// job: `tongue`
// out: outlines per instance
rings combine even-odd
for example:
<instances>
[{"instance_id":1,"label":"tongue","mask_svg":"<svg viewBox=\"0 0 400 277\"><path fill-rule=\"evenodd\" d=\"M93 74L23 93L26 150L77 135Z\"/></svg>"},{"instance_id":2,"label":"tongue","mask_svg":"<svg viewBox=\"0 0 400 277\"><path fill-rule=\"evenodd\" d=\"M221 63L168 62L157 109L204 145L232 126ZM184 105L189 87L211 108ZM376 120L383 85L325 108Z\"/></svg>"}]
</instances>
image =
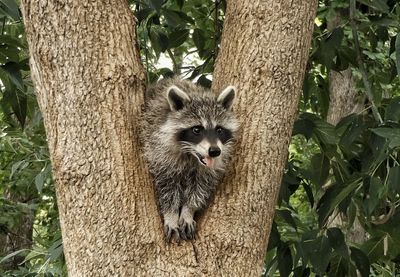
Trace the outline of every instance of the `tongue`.
<instances>
[{"instance_id":1,"label":"tongue","mask_svg":"<svg viewBox=\"0 0 400 277\"><path fill-rule=\"evenodd\" d=\"M213 158L209 157L204 157L203 160L205 162L206 166L211 168L212 167L213 167L214 162Z\"/></svg>"}]
</instances>

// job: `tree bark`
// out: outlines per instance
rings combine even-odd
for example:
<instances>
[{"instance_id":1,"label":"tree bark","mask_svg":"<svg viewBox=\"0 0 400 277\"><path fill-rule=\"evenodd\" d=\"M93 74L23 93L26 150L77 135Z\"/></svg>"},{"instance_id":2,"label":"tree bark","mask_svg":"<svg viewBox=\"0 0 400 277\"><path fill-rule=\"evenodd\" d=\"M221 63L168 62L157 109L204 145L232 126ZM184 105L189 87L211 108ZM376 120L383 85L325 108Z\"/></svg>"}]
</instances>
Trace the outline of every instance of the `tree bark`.
<instances>
[{"instance_id":1,"label":"tree bark","mask_svg":"<svg viewBox=\"0 0 400 277\"><path fill-rule=\"evenodd\" d=\"M66 2L47 0L39 1L23 0L23 11L31 57L31 70L46 129L56 185L65 253L69 276L244 276L257 276L261 274L277 194L280 184L310 44L317 1L262 1L246 2L239 0L229 0L221 49L216 67L214 88L219 90L230 83L240 88L235 109L242 122L237 151L232 167L209 209L198 220L198 239L178 245L165 243L152 185L138 146L138 122L143 101L144 75L136 45L135 22L126 2L121 0L111 2L70 0Z\"/></svg>"},{"instance_id":2,"label":"tree bark","mask_svg":"<svg viewBox=\"0 0 400 277\"><path fill-rule=\"evenodd\" d=\"M330 102L327 115L327 122L334 125L340 122L341 119L353 113L358 113L362 111L363 107L363 101L358 98L355 82L354 78L352 74L351 67L347 69L339 72L331 70L329 74L329 88ZM347 240L351 242L360 243L364 242L366 239L366 233L357 217L352 225L349 229L348 223L348 219L346 215L341 213L335 213L331 215L335 217L327 222L331 222L330 227L338 227L343 229Z\"/></svg>"},{"instance_id":3,"label":"tree bark","mask_svg":"<svg viewBox=\"0 0 400 277\"><path fill-rule=\"evenodd\" d=\"M329 91L330 101L327 116L327 122L333 125L339 123L341 119L353 113L360 113L364 108L364 97L358 95L356 87L356 83L350 67L340 72L333 70L329 71ZM348 223L348 219L346 215L341 213L334 213L334 219L327 222L331 222L330 227L338 227L345 231L346 239L351 242L360 243L364 242L366 239L366 232L357 217L352 225L349 229ZM337 13L329 20L327 26L330 32L340 25L342 20L339 13Z\"/></svg>"},{"instance_id":4,"label":"tree bark","mask_svg":"<svg viewBox=\"0 0 400 277\"><path fill-rule=\"evenodd\" d=\"M356 113L361 111L363 107L357 97L358 96L356 88L354 79L350 68L339 72L331 70L329 74L329 88L330 102L327 115L327 122L335 125L343 118L351 114L352 113Z\"/></svg>"}]
</instances>

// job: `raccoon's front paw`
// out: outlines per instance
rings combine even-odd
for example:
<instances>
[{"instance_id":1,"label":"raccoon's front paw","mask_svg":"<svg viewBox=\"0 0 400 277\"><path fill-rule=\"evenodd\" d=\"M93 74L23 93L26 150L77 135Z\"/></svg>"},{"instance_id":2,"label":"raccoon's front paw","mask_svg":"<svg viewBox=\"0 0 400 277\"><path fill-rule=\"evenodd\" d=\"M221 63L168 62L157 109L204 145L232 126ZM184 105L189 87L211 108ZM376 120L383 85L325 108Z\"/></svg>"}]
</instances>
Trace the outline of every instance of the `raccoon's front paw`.
<instances>
[{"instance_id":1,"label":"raccoon's front paw","mask_svg":"<svg viewBox=\"0 0 400 277\"><path fill-rule=\"evenodd\" d=\"M175 242L179 243L180 241L180 235L179 231L178 226L173 226L166 224L164 226L164 230L167 242Z\"/></svg>"},{"instance_id":2,"label":"raccoon's front paw","mask_svg":"<svg viewBox=\"0 0 400 277\"><path fill-rule=\"evenodd\" d=\"M195 238L196 226L196 222L191 218L181 217L179 221L179 229L180 237L185 240L191 240Z\"/></svg>"}]
</instances>

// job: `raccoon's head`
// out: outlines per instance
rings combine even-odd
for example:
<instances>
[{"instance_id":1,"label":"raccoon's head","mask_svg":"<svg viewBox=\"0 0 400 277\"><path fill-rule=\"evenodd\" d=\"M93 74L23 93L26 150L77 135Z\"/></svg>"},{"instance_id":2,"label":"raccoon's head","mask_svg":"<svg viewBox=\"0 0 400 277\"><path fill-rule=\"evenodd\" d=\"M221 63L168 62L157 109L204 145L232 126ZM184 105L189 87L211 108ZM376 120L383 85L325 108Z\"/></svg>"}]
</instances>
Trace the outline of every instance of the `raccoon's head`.
<instances>
[{"instance_id":1,"label":"raccoon's head","mask_svg":"<svg viewBox=\"0 0 400 277\"><path fill-rule=\"evenodd\" d=\"M175 86L170 86L167 92L167 99L171 111L169 117L174 126L174 140L180 152L195 157L199 165L212 169L223 169L226 162L229 157L234 139L234 135L238 128L238 124L231 111L231 109L235 96L236 90L233 86L229 86L220 93L217 97L209 91L201 90L188 93Z\"/></svg>"}]
</instances>

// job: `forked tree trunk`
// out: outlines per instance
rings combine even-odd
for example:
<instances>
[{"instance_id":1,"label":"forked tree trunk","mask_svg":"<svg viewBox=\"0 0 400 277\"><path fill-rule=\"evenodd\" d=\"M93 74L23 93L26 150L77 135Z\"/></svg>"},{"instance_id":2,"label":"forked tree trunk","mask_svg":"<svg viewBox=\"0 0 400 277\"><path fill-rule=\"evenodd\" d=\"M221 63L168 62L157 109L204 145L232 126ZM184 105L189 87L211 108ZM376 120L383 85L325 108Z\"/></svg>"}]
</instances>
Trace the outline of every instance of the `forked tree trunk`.
<instances>
[{"instance_id":1,"label":"forked tree trunk","mask_svg":"<svg viewBox=\"0 0 400 277\"><path fill-rule=\"evenodd\" d=\"M310 43L317 1L249 1L229 0L221 50L215 73L215 89L232 83L240 89L235 109L242 123L237 152L230 171L210 207L200 219L198 237L195 241L169 245L164 242L160 219L155 203L152 185L138 147L138 120L143 102L144 74L137 52L133 17L126 2L122 0L109 2L72 0L67 2L45 0L39 1L23 0L23 10L31 56L31 69L46 128L56 184L65 253L70 276L200 276L257 276L261 273L276 197L280 183Z\"/></svg>"}]
</instances>

